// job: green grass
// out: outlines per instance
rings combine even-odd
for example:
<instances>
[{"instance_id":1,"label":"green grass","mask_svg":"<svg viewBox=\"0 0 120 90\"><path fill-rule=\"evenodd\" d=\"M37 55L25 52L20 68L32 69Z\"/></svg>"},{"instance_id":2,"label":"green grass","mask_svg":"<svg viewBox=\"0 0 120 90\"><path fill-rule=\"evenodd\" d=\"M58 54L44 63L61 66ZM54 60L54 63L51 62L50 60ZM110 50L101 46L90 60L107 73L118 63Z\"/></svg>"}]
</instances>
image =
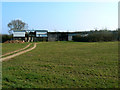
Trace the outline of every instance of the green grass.
<instances>
[{"instance_id":1,"label":"green grass","mask_svg":"<svg viewBox=\"0 0 120 90\"><path fill-rule=\"evenodd\" d=\"M40 42L35 49L29 52L14 58L8 61L2 63L3 67L2 69L3 83L3 88L91 88L89 87L96 88L113 88L118 87L118 42L97 42L93 43L73 42Z\"/></svg>"},{"instance_id":2,"label":"green grass","mask_svg":"<svg viewBox=\"0 0 120 90\"><path fill-rule=\"evenodd\" d=\"M7 43L2 43L2 55L9 52L15 51L15 50L23 48L29 44L27 43L9 43L5 44Z\"/></svg>"},{"instance_id":3,"label":"green grass","mask_svg":"<svg viewBox=\"0 0 120 90\"><path fill-rule=\"evenodd\" d=\"M12 55L17 53L28 49L33 47L34 45L35 44L31 44L30 46L24 49L13 53L3 56L2 57L2 58Z\"/></svg>"}]
</instances>

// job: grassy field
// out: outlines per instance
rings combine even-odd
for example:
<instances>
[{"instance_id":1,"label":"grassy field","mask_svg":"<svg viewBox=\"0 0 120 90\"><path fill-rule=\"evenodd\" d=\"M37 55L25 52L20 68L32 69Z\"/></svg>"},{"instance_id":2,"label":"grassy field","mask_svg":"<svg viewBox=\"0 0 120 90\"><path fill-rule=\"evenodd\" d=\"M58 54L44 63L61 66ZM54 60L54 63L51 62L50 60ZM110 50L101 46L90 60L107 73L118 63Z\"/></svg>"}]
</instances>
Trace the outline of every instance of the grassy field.
<instances>
[{"instance_id":1,"label":"grassy field","mask_svg":"<svg viewBox=\"0 0 120 90\"><path fill-rule=\"evenodd\" d=\"M4 43L2 45L2 54L9 53L7 52L15 51L15 50L23 48L29 44L27 43L6 43L8 44Z\"/></svg>"},{"instance_id":2,"label":"grassy field","mask_svg":"<svg viewBox=\"0 0 120 90\"><path fill-rule=\"evenodd\" d=\"M4 62L3 63L2 73L3 79L3 88L91 88L89 87L95 88L99 88L97 87L104 88L111 88L118 87L118 42L97 42L93 43L73 42L40 42L35 49L29 52L14 58L8 61Z\"/></svg>"}]
</instances>

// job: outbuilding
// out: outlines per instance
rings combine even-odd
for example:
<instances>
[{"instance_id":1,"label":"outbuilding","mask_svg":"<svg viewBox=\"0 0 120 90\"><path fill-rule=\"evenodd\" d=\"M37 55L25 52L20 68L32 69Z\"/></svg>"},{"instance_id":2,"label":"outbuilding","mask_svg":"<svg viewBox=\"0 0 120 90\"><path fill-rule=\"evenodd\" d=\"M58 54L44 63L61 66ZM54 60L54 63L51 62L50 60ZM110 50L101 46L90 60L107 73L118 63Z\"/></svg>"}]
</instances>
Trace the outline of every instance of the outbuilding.
<instances>
[{"instance_id":1,"label":"outbuilding","mask_svg":"<svg viewBox=\"0 0 120 90\"><path fill-rule=\"evenodd\" d=\"M16 40L23 40L27 42L41 41L47 41L48 39L47 31L48 32L47 30L22 30L20 31L14 31L13 34L13 39Z\"/></svg>"}]
</instances>

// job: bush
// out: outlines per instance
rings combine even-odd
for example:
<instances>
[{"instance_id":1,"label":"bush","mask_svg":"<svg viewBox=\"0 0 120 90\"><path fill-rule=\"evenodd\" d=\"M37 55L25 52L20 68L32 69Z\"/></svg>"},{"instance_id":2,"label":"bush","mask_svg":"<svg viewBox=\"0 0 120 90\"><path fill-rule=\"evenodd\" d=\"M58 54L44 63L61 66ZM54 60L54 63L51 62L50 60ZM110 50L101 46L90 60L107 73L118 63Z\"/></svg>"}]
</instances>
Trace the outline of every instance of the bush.
<instances>
[{"instance_id":1,"label":"bush","mask_svg":"<svg viewBox=\"0 0 120 90\"><path fill-rule=\"evenodd\" d=\"M8 40L11 40L12 39L12 35L2 34L4 35L0 35L2 39L3 40L0 40L1 43L2 41L2 43Z\"/></svg>"},{"instance_id":2,"label":"bush","mask_svg":"<svg viewBox=\"0 0 120 90\"><path fill-rule=\"evenodd\" d=\"M101 31L103 30L99 31L93 31L88 34L88 36L84 36L84 37L80 35L74 36L73 37L73 41L84 42L93 42L106 41L117 41L118 39L118 32L106 31Z\"/></svg>"},{"instance_id":3,"label":"bush","mask_svg":"<svg viewBox=\"0 0 120 90\"><path fill-rule=\"evenodd\" d=\"M80 35L76 35L78 36L73 36L73 41L84 42L88 42L89 40L89 38L87 37L83 37Z\"/></svg>"}]
</instances>

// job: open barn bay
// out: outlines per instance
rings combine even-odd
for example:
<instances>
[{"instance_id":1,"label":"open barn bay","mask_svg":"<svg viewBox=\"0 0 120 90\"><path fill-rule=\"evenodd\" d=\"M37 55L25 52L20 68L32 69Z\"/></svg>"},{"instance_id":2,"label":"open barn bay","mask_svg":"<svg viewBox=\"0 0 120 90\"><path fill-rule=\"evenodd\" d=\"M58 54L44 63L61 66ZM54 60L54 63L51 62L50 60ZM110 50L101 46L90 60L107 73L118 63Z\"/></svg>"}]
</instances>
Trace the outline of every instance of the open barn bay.
<instances>
[{"instance_id":1,"label":"open barn bay","mask_svg":"<svg viewBox=\"0 0 120 90\"><path fill-rule=\"evenodd\" d=\"M118 42L96 42L92 43L82 42L39 42L34 50L31 51L23 54L19 56L13 58L8 61L3 62L2 65L2 75L3 79L2 84L3 84L3 88L90 88L88 87L96 88L100 87L101 88L111 88L118 87Z\"/></svg>"}]
</instances>

